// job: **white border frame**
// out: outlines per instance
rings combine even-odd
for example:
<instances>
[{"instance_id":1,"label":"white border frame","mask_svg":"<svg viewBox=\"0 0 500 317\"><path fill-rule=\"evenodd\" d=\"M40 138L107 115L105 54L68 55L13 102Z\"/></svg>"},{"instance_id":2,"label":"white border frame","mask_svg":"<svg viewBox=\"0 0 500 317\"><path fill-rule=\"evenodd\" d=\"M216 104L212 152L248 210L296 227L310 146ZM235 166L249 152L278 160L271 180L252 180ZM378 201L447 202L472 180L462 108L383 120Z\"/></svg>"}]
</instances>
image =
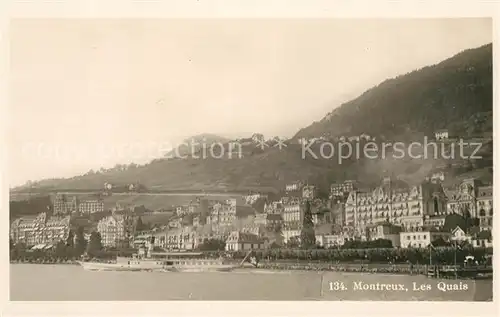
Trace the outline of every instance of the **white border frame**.
<instances>
[{"instance_id":1,"label":"white border frame","mask_svg":"<svg viewBox=\"0 0 500 317\"><path fill-rule=\"evenodd\" d=\"M142 0L20 0L0 3L0 14L2 14L2 36L1 47L4 58L1 69L8 75L8 20L14 18L201 18L410 18L465 17L494 17L494 84L498 79L498 51L496 47L499 37L497 20L499 4L494 2L478 1L419 1L409 0L400 2L396 1L354 0L347 1L337 0L309 1L257 0L250 1L232 0L178 0L174 1ZM458 316L493 316L498 314L494 303L462 302L316 302L301 301L297 302L257 301L235 302L216 301L210 302L169 301L165 302L8 302L9 282L5 283L0 292L2 302L0 312L4 316L17 316L21 315L34 316L86 315L90 316L113 315L122 315L202 316L211 315L219 317L228 315L251 316L264 314L272 316L300 316L305 315L328 316L336 315L363 316L369 315L401 316L401 312L415 316L443 315ZM8 182L6 166L7 153L3 150L0 155L2 163L2 176L0 201L2 222L0 236L6 237L8 230L8 199ZM1 281L9 281L8 249L6 239L2 239L2 258ZM0 81L2 105L8 106L8 85L7 76L0 76ZM2 107L0 127L5 128L8 122L8 113L6 107ZM494 110L498 104L498 85L494 85ZM494 141L494 160L498 161L497 142ZM498 290L498 278L494 275L495 295ZM499 192L500 187L494 186L494 195L500 197ZM495 246L499 239L497 231L493 232ZM494 134L500 132L500 125L495 125ZM494 217L495 229L499 226L498 217ZM494 183L498 183L498 173L494 173ZM494 205L496 211L499 203L495 198ZM495 256L494 263L498 268L499 261Z\"/></svg>"}]
</instances>

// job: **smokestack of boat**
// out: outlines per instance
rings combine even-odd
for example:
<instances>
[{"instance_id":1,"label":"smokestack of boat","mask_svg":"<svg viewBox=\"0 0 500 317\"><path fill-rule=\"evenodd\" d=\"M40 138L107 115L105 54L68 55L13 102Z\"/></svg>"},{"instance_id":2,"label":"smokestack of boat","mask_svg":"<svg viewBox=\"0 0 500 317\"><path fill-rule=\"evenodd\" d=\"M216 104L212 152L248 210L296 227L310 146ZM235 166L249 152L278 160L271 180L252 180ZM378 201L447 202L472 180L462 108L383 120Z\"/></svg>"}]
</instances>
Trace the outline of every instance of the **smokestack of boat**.
<instances>
[{"instance_id":1,"label":"smokestack of boat","mask_svg":"<svg viewBox=\"0 0 500 317\"><path fill-rule=\"evenodd\" d=\"M150 258L153 251L154 245L154 236L152 236L147 242L146 248L147 247L146 253L146 257Z\"/></svg>"}]
</instances>

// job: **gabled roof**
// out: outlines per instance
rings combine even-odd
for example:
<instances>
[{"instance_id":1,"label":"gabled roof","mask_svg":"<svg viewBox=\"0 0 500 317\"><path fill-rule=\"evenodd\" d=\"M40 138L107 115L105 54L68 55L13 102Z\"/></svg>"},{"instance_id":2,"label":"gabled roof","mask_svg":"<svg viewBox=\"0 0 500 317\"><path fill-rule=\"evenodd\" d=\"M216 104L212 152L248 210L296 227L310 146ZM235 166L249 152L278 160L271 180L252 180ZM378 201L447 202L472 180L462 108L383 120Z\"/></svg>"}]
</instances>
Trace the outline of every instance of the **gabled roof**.
<instances>
[{"instance_id":1,"label":"gabled roof","mask_svg":"<svg viewBox=\"0 0 500 317\"><path fill-rule=\"evenodd\" d=\"M462 228L460 228L462 227L458 225L450 232L453 234L455 234L455 232L460 231L464 232L465 234L465 230Z\"/></svg>"}]
</instances>

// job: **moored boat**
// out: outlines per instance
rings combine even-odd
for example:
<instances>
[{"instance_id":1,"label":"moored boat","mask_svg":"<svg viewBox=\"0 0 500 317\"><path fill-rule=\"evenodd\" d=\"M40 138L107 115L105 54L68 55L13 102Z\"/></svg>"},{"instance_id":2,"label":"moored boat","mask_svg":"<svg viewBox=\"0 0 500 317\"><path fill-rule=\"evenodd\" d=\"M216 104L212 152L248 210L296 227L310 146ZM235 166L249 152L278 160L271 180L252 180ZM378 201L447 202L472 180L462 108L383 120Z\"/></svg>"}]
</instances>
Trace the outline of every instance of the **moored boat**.
<instances>
[{"instance_id":1,"label":"moored boat","mask_svg":"<svg viewBox=\"0 0 500 317\"><path fill-rule=\"evenodd\" d=\"M171 272L225 272L230 271L236 268L242 267L243 263L236 263L228 259L220 258L215 259L211 258L203 258L203 253L197 252L153 252L152 243L148 243L148 248L140 247L139 252L131 257L117 257L115 261L109 262L80 261L78 262L85 270L102 271L106 270L117 271L148 271Z\"/></svg>"}]
</instances>

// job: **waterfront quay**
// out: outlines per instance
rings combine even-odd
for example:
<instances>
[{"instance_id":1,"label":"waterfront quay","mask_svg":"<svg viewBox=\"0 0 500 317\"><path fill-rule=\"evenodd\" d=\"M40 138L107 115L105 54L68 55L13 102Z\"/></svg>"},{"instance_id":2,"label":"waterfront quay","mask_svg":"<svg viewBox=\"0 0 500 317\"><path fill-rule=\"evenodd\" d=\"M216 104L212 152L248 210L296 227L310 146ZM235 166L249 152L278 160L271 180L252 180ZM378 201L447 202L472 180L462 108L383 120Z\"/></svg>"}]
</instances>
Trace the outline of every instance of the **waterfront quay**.
<instances>
[{"instance_id":1,"label":"waterfront quay","mask_svg":"<svg viewBox=\"0 0 500 317\"><path fill-rule=\"evenodd\" d=\"M277 193L248 192L244 194L229 193L226 197L212 196L202 192L188 196L182 196L182 203L150 206L134 204L119 197L133 198L134 193L121 194L111 192L112 185L107 183L99 193L91 196L59 192L47 197L38 196L27 201L11 201L11 209L23 212L22 216L12 217L10 228L11 261L57 263L79 259L83 255L98 259L110 259L119 255L130 256L146 243L151 243L157 252L182 252L196 251L217 253L226 257L241 258L249 251L253 251L263 267L281 267L280 261L306 261L317 269L356 271L413 272L423 273L424 268L442 265L458 267L487 265L491 262L492 248L492 187L475 179L465 179L455 188L443 188L442 174L431 174L422 184L410 186L398 179L385 177L376 188L367 188L352 179L330 185L328 194L324 194L317 186L299 180L289 183ZM143 199L153 193L135 193ZM379 262L384 267L375 267Z\"/></svg>"}]
</instances>

